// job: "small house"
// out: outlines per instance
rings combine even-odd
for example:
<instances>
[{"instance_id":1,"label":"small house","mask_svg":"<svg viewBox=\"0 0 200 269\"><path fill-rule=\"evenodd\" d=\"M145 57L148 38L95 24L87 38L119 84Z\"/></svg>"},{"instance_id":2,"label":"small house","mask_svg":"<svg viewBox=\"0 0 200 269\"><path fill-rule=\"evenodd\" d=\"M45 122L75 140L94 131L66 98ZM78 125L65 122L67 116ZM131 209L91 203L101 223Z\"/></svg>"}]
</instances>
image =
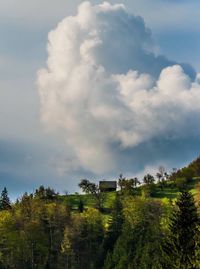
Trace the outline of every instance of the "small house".
<instances>
[{"instance_id":1,"label":"small house","mask_svg":"<svg viewBox=\"0 0 200 269\"><path fill-rule=\"evenodd\" d=\"M101 192L109 192L116 191L117 187L117 182L115 181L100 181L99 184L99 188Z\"/></svg>"}]
</instances>

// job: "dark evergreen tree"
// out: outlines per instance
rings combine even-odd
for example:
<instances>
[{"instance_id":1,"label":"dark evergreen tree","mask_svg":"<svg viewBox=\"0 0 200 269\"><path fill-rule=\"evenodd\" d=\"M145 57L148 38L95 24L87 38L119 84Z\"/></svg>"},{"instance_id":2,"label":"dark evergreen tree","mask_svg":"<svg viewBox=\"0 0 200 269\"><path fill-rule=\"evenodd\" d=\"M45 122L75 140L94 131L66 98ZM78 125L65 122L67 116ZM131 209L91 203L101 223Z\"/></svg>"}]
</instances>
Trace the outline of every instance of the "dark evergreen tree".
<instances>
[{"instance_id":1,"label":"dark evergreen tree","mask_svg":"<svg viewBox=\"0 0 200 269\"><path fill-rule=\"evenodd\" d=\"M45 192L46 200L56 200L56 199L58 195L59 194L55 192L55 190L49 187L47 188L46 188Z\"/></svg>"},{"instance_id":2,"label":"dark evergreen tree","mask_svg":"<svg viewBox=\"0 0 200 269\"><path fill-rule=\"evenodd\" d=\"M196 266L196 255L198 246L197 242L198 228L199 221L197 213L197 209L194 202L194 199L191 193L187 191L182 191L176 203L172 214L170 226L170 233L169 240L167 243L165 251L167 255L171 268L189 269L200 268Z\"/></svg>"},{"instance_id":3,"label":"dark evergreen tree","mask_svg":"<svg viewBox=\"0 0 200 269\"><path fill-rule=\"evenodd\" d=\"M11 209L11 204L10 200L8 196L8 192L6 188L7 187L5 187L2 192L1 194L0 201L0 210L7 210Z\"/></svg>"},{"instance_id":4,"label":"dark evergreen tree","mask_svg":"<svg viewBox=\"0 0 200 269\"><path fill-rule=\"evenodd\" d=\"M79 213L82 213L84 210L84 203L82 199L80 198L78 202L78 209Z\"/></svg>"},{"instance_id":5,"label":"dark evergreen tree","mask_svg":"<svg viewBox=\"0 0 200 269\"><path fill-rule=\"evenodd\" d=\"M108 228L103 244L103 248L102 261L103 259L102 265L105 261L105 257L107 265L110 258L111 260L111 254L117 240L121 234L124 220L123 213L123 208L121 200L119 195L117 192L116 197L113 207L110 220L108 223L109 224Z\"/></svg>"},{"instance_id":6,"label":"dark evergreen tree","mask_svg":"<svg viewBox=\"0 0 200 269\"><path fill-rule=\"evenodd\" d=\"M105 242L107 250L108 251L113 248L114 245L116 241L121 233L123 222L124 220L123 215L123 211L122 213L123 208L121 200L119 194L116 194L116 197L115 202L113 206L111 217L110 221L109 222L108 232L107 233Z\"/></svg>"},{"instance_id":7,"label":"dark evergreen tree","mask_svg":"<svg viewBox=\"0 0 200 269\"><path fill-rule=\"evenodd\" d=\"M46 197L45 190L45 188L42 184L37 190L36 188L35 194L34 194L36 198L43 199L47 198Z\"/></svg>"},{"instance_id":8,"label":"dark evergreen tree","mask_svg":"<svg viewBox=\"0 0 200 269\"><path fill-rule=\"evenodd\" d=\"M58 196L59 193L56 193L54 189L50 188L51 187L46 188L42 185L37 189L36 190L34 195L35 197L36 198L47 201L54 200L56 200Z\"/></svg>"}]
</instances>

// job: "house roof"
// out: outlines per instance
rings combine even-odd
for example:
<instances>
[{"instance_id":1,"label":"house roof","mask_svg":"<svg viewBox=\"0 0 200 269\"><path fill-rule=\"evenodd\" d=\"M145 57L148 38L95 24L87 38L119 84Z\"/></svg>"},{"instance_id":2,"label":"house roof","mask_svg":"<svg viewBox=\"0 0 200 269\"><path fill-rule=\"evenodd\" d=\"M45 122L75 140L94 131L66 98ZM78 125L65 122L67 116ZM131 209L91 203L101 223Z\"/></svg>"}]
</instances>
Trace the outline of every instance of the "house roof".
<instances>
[{"instance_id":1,"label":"house roof","mask_svg":"<svg viewBox=\"0 0 200 269\"><path fill-rule=\"evenodd\" d=\"M116 190L117 186L117 182L115 181L100 181L99 184L100 188L106 188L104 189L111 188L115 188Z\"/></svg>"}]
</instances>

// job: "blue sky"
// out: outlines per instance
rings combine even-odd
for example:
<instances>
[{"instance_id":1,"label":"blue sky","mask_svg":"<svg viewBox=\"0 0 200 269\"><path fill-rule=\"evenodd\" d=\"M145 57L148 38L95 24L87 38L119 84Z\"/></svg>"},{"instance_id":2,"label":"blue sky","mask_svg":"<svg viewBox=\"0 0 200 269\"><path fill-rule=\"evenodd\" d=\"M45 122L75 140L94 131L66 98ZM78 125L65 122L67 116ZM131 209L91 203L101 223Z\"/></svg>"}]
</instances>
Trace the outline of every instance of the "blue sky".
<instances>
[{"instance_id":1,"label":"blue sky","mask_svg":"<svg viewBox=\"0 0 200 269\"><path fill-rule=\"evenodd\" d=\"M1 109L0 118L0 188L7 186L12 197L16 197L24 191L31 191L40 184L49 185L61 191L68 190L72 192L77 190L77 183L82 176L97 179L101 177L117 177L120 172L128 173L141 173L148 168L153 169L162 163L168 167L183 165L199 154L199 142L198 133L193 133L182 141L182 137L168 143L169 137L162 138L160 142L154 142L158 139L153 137L148 141L142 141L133 152L131 148L121 150L119 160L123 163L124 171L115 168L111 171L103 172L101 176L88 166L84 166L80 163L74 162L75 152L72 144L66 142L66 133L61 131L49 131L41 121L41 109L40 100L36 83L38 70L44 67L48 56L46 49L48 33L65 17L76 14L77 6L84 1L72 0L33 1L19 0L2 0L0 4L0 33L1 37L0 48L0 105ZM160 54L173 61L180 63L186 62L193 66L197 73L200 71L200 18L199 13L200 5L199 0L183 1L143 0L109 1L111 4L122 3L126 6L128 12L142 17L147 27L151 29L155 53ZM132 172L130 168L131 162L140 162ZM159 150L155 150L157 143L161 143L163 147L158 147ZM102 1L90 1L94 4L102 3ZM115 140L112 146L114 152L116 147ZM168 157L164 159L164 151L167 152ZM179 154L173 148L179 148ZM171 145L166 147L167 143Z\"/></svg>"}]
</instances>

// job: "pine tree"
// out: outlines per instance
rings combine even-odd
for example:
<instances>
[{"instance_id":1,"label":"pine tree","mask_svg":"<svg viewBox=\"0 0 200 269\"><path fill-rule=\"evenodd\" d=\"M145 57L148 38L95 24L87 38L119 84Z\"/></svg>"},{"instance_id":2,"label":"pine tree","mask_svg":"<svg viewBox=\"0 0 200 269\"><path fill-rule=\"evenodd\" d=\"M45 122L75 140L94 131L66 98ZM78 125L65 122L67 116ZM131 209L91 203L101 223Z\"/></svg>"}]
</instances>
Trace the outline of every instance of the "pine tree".
<instances>
[{"instance_id":1,"label":"pine tree","mask_svg":"<svg viewBox=\"0 0 200 269\"><path fill-rule=\"evenodd\" d=\"M197 241L198 227L199 219L198 221L197 209L194 202L194 199L191 193L187 191L182 191L176 203L172 214L171 221L169 229L170 229L170 233L169 240L167 244L166 251L168 257L168 261L171 261L171 268L188 269L192 269L197 268L195 265L196 261Z\"/></svg>"},{"instance_id":2,"label":"pine tree","mask_svg":"<svg viewBox=\"0 0 200 269\"><path fill-rule=\"evenodd\" d=\"M123 222L124 220L122 211L123 209L122 204L120 199L119 194L116 194L116 198L112 211L110 223L107 234L107 242L110 246L107 248L112 248L118 238L121 233Z\"/></svg>"},{"instance_id":3,"label":"pine tree","mask_svg":"<svg viewBox=\"0 0 200 269\"><path fill-rule=\"evenodd\" d=\"M0 210L7 210L11 209L11 204L10 200L8 196L8 192L6 188L7 187L5 187L2 192L1 194L0 201Z\"/></svg>"},{"instance_id":4,"label":"pine tree","mask_svg":"<svg viewBox=\"0 0 200 269\"><path fill-rule=\"evenodd\" d=\"M79 213L83 213L84 209L84 203L82 199L79 199L78 204L78 211Z\"/></svg>"},{"instance_id":5,"label":"pine tree","mask_svg":"<svg viewBox=\"0 0 200 269\"><path fill-rule=\"evenodd\" d=\"M123 212L123 208L121 200L119 195L117 192L116 197L113 207L110 222L109 220L109 225L108 230L105 237L103 244L103 251L104 249L103 256L102 254L105 263L104 266L104 268L111 268L113 267L112 254L113 250L118 239L122 231L123 222L124 222Z\"/></svg>"}]
</instances>

